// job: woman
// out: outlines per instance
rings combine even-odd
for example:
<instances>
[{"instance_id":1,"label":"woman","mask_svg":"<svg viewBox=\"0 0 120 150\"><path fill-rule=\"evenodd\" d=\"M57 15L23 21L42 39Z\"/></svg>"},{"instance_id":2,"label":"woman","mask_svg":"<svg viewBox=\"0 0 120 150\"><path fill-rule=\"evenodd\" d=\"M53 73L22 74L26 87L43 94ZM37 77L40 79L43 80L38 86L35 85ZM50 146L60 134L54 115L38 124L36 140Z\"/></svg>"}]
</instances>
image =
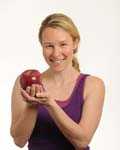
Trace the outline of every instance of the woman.
<instances>
[{"instance_id":1,"label":"woman","mask_svg":"<svg viewBox=\"0 0 120 150\"><path fill-rule=\"evenodd\" d=\"M52 14L46 17L44 21L42 22L39 33L39 39L43 49L43 55L49 67L46 71L43 72L41 76L42 80L45 90L39 85L35 84L30 87L27 87L26 90L21 89L19 81L19 75L16 81L13 89L12 96L12 113L11 134L13 138L16 145L23 147L28 141L28 150L33 150L89 150L89 144L98 126L101 117L103 106L104 101L105 89L104 82L100 78L87 74L80 72L79 65L75 57L75 53L77 52L80 39L79 33L76 27L72 21L69 17L63 14ZM35 100L36 104L32 102Z\"/></svg>"}]
</instances>

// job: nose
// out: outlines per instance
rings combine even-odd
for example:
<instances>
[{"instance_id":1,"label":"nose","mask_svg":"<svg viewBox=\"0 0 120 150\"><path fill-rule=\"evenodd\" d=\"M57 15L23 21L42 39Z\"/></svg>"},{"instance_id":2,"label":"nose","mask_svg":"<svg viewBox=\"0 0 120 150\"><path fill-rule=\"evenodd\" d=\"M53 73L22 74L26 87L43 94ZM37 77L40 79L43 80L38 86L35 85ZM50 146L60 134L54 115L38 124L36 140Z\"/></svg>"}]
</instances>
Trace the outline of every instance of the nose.
<instances>
[{"instance_id":1,"label":"nose","mask_svg":"<svg viewBox=\"0 0 120 150\"><path fill-rule=\"evenodd\" d=\"M59 46L55 46L53 50L53 51L52 55L55 57L59 56L61 53L61 48Z\"/></svg>"}]
</instances>

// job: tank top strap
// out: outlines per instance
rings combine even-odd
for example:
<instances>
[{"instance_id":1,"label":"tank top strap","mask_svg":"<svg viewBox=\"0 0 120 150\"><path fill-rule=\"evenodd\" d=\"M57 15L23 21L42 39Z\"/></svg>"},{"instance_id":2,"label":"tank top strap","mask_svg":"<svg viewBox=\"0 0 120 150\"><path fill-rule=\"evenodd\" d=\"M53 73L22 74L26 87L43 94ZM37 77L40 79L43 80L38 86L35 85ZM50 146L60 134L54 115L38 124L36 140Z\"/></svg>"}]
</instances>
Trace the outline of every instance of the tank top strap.
<instances>
[{"instance_id":1,"label":"tank top strap","mask_svg":"<svg viewBox=\"0 0 120 150\"><path fill-rule=\"evenodd\" d=\"M79 83L79 90L80 94L79 92L81 98L82 98L83 101L84 99L83 95L84 91L85 81L88 76L90 76L90 74L81 73L81 80L80 78L78 85Z\"/></svg>"},{"instance_id":2,"label":"tank top strap","mask_svg":"<svg viewBox=\"0 0 120 150\"><path fill-rule=\"evenodd\" d=\"M91 75L89 74L81 73L81 78L80 82L84 83L87 76Z\"/></svg>"}]
</instances>

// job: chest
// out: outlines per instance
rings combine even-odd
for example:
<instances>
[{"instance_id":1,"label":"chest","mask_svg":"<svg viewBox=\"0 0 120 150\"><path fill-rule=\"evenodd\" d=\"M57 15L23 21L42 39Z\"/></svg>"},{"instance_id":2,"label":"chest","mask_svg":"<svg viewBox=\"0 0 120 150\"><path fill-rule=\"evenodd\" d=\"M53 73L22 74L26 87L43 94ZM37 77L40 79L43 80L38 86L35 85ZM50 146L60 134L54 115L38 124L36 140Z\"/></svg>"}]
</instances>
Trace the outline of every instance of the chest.
<instances>
[{"instance_id":1,"label":"chest","mask_svg":"<svg viewBox=\"0 0 120 150\"><path fill-rule=\"evenodd\" d=\"M73 92L76 85L76 81L71 81L73 82L69 82L69 83L65 85L64 82L62 85L58 87L54 84L49 84L49 82L46 86L46 88L49 93L54 99L63 101L69 98Z\"/></svg>"}]
</instances>

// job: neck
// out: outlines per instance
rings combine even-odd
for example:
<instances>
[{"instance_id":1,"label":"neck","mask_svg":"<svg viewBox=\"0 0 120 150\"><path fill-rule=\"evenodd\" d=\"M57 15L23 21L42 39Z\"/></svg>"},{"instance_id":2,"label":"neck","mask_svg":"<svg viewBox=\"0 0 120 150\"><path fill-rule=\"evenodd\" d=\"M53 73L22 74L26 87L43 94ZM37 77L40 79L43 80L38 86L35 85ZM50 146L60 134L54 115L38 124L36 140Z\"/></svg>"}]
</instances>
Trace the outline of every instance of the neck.
<instances>
[{"instance_id":1,"label":"neck","mask_svg":"<svg viewBox=\"0 0 120 150\"><path fill-rule=\"evenodd\" d=\"M67 68L60 72L56 72L52 70L49 68L48 71L48 75L52 82L54 82L54 84L58 87L59 87L64 84L68 83L70 81L72 80L70 79L74 80L77 74L78 76L79 73L76 69L71 66L67 67Z\"/></svg>"}]
</instances>

